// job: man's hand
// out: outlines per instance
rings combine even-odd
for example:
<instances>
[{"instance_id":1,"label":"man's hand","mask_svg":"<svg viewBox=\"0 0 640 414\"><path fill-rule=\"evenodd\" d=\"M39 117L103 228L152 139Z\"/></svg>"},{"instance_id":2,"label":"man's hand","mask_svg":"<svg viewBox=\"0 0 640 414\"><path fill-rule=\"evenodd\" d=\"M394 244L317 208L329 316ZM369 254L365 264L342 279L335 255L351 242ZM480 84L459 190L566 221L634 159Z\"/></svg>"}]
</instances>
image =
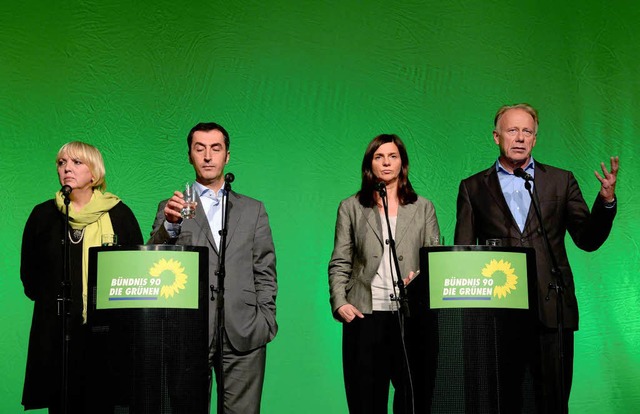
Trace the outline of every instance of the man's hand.
<instances>
[{"instance_id":1,"label":"man's hand","mask_svg":"<svg viewBox=\"0 0 640 414\"><path fill-rule=\"evenodd\" d=\"M182 192L178 191L175 191L173 196L169 200L165 206L164 211L165 219L170 223L177 223L182 220L181 211L185 204L184 198Z\"/></svg>"},{"instance_id":2,"label":"man's hand","mask_svg":"<svg viewBox=\"0 0 640 414\"><path fill-rule=\"evenodd\" d=\"M611 171L609 172L606 168L604 162L601 162L601 167L604 177L600 175L597 171L594 171L596 177L601 183L601 188L599 193L602 198L605 202L613 202L615 198L615 190L617 174L619 169L619 157L610 157L610 167Z\"/></svg>"}]
</instances>

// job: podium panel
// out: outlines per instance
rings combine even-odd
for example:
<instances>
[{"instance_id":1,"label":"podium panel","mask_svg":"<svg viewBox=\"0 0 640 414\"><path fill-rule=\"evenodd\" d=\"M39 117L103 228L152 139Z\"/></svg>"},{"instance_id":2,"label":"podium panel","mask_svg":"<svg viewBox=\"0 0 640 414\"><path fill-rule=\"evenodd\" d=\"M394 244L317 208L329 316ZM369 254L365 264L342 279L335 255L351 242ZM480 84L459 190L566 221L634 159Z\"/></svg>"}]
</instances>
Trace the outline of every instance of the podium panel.
<instances>
[{"instance_id":1,"label":"podium panel","mask_svg":"<svg viewBox=\"0 0 640 414\"><path fill-rule=\"evenodd\" d=\"M159 245L126 247L98 247L90 249L87 321L89 340L88 354L90 363L87 368L89 375L100 386L92 390L92 400L96 402L96 412L126 414L148 413L159 414L203 414L209 411L208 326L208 251L206 247Z\"/></svg>"},{"instance_id":2,"label":"podium panel","mask_svg":"<svg viewBox=\"0 0 640 414\"><path fill-rule=\"evenodd\" d=\"M537 312L535 252L527 248L505 248L490 246L437 246L420 249L420 275L409 284L407 291L412 319L422 322L426 329L410 338L432 352L430 360L426 357L416 362L427 369L433 369L431 410L426 412L447 414L464 413L535 413L535 398L532 378L528 367L534 353ZM412 369L421 369L420 365Z\"/></svg>"}]
</instances>

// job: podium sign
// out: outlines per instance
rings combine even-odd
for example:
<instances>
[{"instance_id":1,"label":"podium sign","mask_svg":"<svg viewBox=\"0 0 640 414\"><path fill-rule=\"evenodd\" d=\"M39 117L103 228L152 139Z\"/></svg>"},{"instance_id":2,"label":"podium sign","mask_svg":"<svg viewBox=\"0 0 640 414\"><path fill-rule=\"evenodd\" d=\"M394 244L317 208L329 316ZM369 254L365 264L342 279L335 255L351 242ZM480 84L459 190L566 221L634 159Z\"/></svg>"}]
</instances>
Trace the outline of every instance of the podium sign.
<instances>
[{"instance_id":1,"label":"podium sign","mask_svg":"<svg viewBox=\"0 0 640 414\"><path fill-rule=\"evenodd\" d=\"M88 399L104 412L114 412L111 407L131 413L176 414L181 413L204 414L209 412L209 343L208 339L210 298L209 285L208 248L195 246L143 245L128 246L93 247L89 249L89 269L87 311L87 380L100 386L92 387Z\"/></svg>"},{"instance_id":2,"label":"podium sign","mask_svg":"<svg viewBox=\"0 0 640 414\"><path fill-rule=\"evenodd\" d=\"M533 304L530 298L534 288L535 273L531 271L534 253L528 248L509 248L478 246L453 246L451 247L431 247L421 249L421 269L428 278L428 287L429 307L433 309L464 308L529 309Z\"/></svg>"},{"instance_id":3,"label":"podium sign","mask_svg":"<svg viewBox=\"0 0 640 414\"><path fill-rule=\"evenodd\" d=\"M96 309L156 308L198 309L198 301L199 251L175 251L171 250L157 251L103 250L96 252L97 269L96 292Z\"/></svg>"}]
</instances>

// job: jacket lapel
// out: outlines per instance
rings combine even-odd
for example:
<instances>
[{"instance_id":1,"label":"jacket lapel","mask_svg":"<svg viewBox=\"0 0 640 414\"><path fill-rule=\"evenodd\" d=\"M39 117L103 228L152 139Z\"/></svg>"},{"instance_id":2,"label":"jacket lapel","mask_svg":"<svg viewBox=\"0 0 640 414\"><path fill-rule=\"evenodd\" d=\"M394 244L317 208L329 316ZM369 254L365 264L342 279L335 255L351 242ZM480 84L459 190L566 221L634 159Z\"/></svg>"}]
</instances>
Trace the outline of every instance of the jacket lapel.
<instances>
[{"instance_id":1,"label":"jacket lapel","mask_svg":"<svg viewBox=\"0 0 640 414\"><path fill-rule=\"evenodd\" d=\"M548 188L545 184L547 177L547 172L546 168L543 164L536 162L535 165L535 180L532 189L535 189L534 196L536 193L540 194L541 189ZM528 213L524 227L525 231L531 232L537 229L539 225L539 222L536 215L535 210L532 198ZM542 208L542 205L539 206Z\"/></svg>"},{"instance_id":2,"label":"jacket lapel","mask_svg":"<svg viewBox=\"0 0 640 414\"><path fill-rule=\"evenodd\" d=\"M407 231L414 223L414 219L417 213L417 208L416 203L405 205L400 205L398 208L398 214L396 223L395 236L395 241L397 247L402 240Z\"/></svg>"},{"instance_id":3,"label":"jacket lapel","mask_svg":"<svg viewBox=\"0 0 640 414\"><path fill-rule=\"evenodd\" d=\"M397 246L413 223L417 210L416 204L408 204L410 205L399 206L394 239ZM380 242L384 245L384 242L382 234L382 226L387 224L382 222L382 219L377 208L369 208L361 207L363 215L372 230Z\"/></svg>"},{"instance_id":4,"label":"jacket lapel","mask_svg":"<svg viewBox=\"0 0 640 414\"><path fill-rule=\"evenodd\" d=\"M229 204L229 213L227 227L226 247L228 247L235 231L239 225L240 219L242 212L240 208L240 204L238 201L239 197L236 193L230 192L227 201ZM232 201L232 198L237 200L235 202L236 206L234 211L234 201Z\"/></svg>"},{"instance_id":5,"label":"jacket lapel","mask_svg":"<svg viewBox=\"0 0 640 414\"><path fill-rule=\"evenodd\" d=\"M515 220L506 202L498 177L497 171L495 165L485 172L484 179L485 185L491 197L502 213L502 217L509 217L511 226L515 228L518 233L521 233L520 229ZM529 213L531 215L531 208ZM529 218L527 218L528 223Z\"/></svg>"},{"instance_id":6,"label":"jacket lapel","mask_svg":"<svg viewBox=\"0 0 640 414\"><path fill-rule=\"evenodd\" d=\"M216 246L210 226L208 222L207 216L202 206L199 195L196 195L197 198L196 215L194 219L197 226L202 232L205 236L207 241L211 247L217 253L219 252ZM194 244L197 244L201 243L197 240L194 240Z\"/></svg>"},{"instance_id":7,"label":"jacket lapel","mask_svg":"<svg viewBox=\"0 0 640 414\"><path fill-rule=\"evenodd\" d=\"M362 214L368 225L371 228L381 244L385 244L384 243L381 231L381 221L380 216L377 208L364 207L359 204Z\"/></svg>"}]
</instances>

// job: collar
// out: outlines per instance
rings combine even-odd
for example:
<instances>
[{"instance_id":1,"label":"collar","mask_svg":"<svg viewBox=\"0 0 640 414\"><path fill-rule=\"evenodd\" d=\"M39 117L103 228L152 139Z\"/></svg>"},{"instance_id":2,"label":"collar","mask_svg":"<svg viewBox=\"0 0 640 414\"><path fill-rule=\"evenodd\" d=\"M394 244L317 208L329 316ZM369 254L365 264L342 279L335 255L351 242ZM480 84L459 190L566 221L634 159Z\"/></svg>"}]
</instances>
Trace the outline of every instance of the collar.
<instances>
[{"instance_id":1,"label":"collar","mask_svg":"<svg viewBox=\"0 0 640 414\"><path fill-rule=\"evenodd\" d=\"M224 195L225 191L222 186L216 191L212 190L209 188L196 181L193 184L200 198L204 197L214 199L220 198Z\"/></svg>"},{"instance_id":2,"label":"collar","mask_svg":"<svg viewBox=\"0 0 640 414\"><path fill-rule=\"evenodd\" d=\"M531 157L529 162L526 167L523 168L523 170L531 175L532 177L535 176L535 162L533 158L534 157ZM500 174L514 175L513 172L508 172L500 162L499 157L496 161L495 167L496 171Z\"/></svg>"}]
</instances>

